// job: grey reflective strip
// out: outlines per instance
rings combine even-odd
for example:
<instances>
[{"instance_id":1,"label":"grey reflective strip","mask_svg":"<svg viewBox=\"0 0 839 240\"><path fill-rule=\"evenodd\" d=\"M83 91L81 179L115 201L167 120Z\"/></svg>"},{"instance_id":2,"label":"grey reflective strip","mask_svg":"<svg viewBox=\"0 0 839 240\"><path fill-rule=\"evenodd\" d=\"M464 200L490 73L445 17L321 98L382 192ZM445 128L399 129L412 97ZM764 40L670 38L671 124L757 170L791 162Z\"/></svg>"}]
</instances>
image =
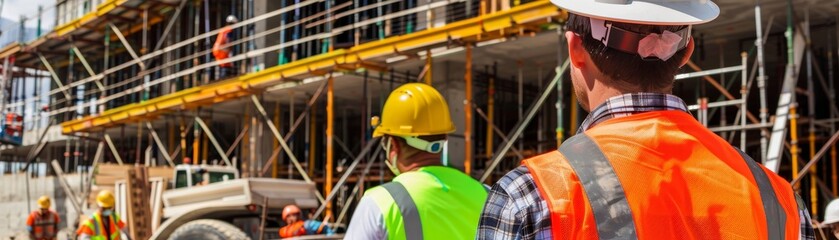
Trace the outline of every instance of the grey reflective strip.
<instances>
[{"instance_id":1,"label":"grey reflective strip","mask_svg":"<svg viewBox=\"0 0 839 240\"><path fill-rule=\"evenodd\" d=\"M636 230L633 217L622 186L609 161L595 143L586 134L579 134L565 141L558 150L564 155L579 178L594 213L599 239L637 239Z\"/></svg>"},{"instance_id":2,"label":"grey reflective strip","mask_svg":"<svg viewBox=\"0 0 839 240\"><path fill-rule=\"evenodd\" d=\"M417 207L407 190L400 182L392 182L382 185L388 192L394 200L401 213L406 236L406 240L423 240L422 224Z\"/></svg>"},{"instance_id":3,"label":"grey reflective strip","mask_svg":"<svg viewBox=\"0 0 839 240\"><path fill-rule=\"evenodd\" d=\"M760 166L749 156L738 149L738 151L747 164L758 186L765 214L769 240L779 240L784 239L785 231L786 215L767 176Z\"/></svg>"}]
</instances>

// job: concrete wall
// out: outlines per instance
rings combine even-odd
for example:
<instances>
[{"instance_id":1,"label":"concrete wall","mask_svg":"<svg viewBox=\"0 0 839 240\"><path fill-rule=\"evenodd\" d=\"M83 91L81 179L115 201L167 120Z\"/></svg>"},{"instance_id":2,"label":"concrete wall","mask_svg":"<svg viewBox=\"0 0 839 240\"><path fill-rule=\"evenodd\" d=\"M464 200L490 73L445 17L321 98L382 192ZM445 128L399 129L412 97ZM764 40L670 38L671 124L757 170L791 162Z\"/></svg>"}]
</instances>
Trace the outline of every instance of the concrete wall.
<instances>
[{"instance_id":1,"label":"concrete wall","mask_svg":"<svg viewBox=\"0 0 839 240\"><path fill-rule=\"evenodd\" d=\"M21 174L15 174L13 175L4 175L0 176L0 181L3 185L0 189L0 220L0 239L4 240L14 236L17 239L27 239L26 223L26 219L30 212L38 208L36 201L40 196L45 195L50 196L53 200L53 210L59 213L62 222L59 226L62 230L59 235L59 239L68 239L67 237L75 231L75 223L78 218L78 213L73 209L71 201L66 195L60 185L57 178L53 177L33 178L29 179L29 199L27 199L27 184L25 175ZM68 182L76 193L80 192L81 180L79 175L75 174L67 175Z\"/></svg>"},{"instance_id":2,"label":"concrete wall","mask_svg":"<svg viewBox=\"0 0 839 240\"><path fill-rule=\"evenodd\" d=\"M281 8L281 1L269 0L256 0L254 3L254 15L257 16L274 11ZM262 66L259 68L263 69L274 66L278 64L278 52L270 52L258 57L253 65ZM264 21L259 21L255 24L255 33L262 32L280 26L281 22L281 18L279 16L275 16ZM255 39L256 48L262 48L280 44L279 33L277 33L264 37Z\"/></svg>"}]
</instances>

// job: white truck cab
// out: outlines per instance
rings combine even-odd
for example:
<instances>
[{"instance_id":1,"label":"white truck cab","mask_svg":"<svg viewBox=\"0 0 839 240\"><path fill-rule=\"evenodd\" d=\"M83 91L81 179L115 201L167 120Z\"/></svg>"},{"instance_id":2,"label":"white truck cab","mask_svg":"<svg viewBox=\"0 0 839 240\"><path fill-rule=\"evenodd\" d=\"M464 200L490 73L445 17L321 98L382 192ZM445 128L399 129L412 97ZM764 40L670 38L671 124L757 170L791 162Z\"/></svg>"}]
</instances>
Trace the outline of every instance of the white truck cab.
<instances>
[{"instance_id":1,"label":"white truck cab","mask_svg":"<svg viewBox=\"0 0 839 240\"><path fill-rule=\"evenodd\" d=\"M175 171L174 184L173 189L190 188L196 186L203 186L211 183L222 182L237 179L239 178L239 173L235 168L231 167L208 165L199 165L181 164L176 166Z\"/></svg>"}]
</instances>

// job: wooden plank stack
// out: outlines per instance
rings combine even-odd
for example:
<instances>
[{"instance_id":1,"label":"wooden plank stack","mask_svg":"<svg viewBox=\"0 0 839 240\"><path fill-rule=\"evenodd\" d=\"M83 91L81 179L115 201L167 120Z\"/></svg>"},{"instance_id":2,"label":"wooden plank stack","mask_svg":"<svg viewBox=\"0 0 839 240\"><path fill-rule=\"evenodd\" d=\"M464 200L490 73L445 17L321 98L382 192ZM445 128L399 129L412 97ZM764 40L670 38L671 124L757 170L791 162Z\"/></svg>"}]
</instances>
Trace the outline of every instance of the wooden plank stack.
<instances>
[{"instance_id":1,"label":"wooden plank stack","mask_svg":"<svg viewBox=\"0 0 839 240\"><path fill-rule=\"evenodd\" d=\"M162 187L164 189L168 188L168 182L174 178L174 169L169 167L151 167L128 165L106 164L101 164L97 166L93 184L88 200L91 208L96 208L95 204L95 200L98 193L103 190L109 190L117 194L115 190L115 184L118 182L125 182L126 193L124 197L126 204L126 214L120 216L127 225L126 233L130 235L132 239L147 239L151 237L152 233L153 216L150 202L151 192L151 186L150 179L155 179L163 182ZM116 199L122 199L118 195Z\"/></svg>"},{"instance_id":2,"label":"wooden plank stack","mask_svg":"<svg viewBox=\"0 0 839 240\"><path fill-rule=\"evenodd\" d=\"M150 205L148 204L150 193L150 187L148 181L148 169L142 166L138 166L128 171L127 191L127 212L131 215L127 219L127 223L130 227L129 231L132 239L148 239L152 236L151 227L151 212Z\"/></svg>"},{"instance_id":3,"label":"wooden plank stack","mask_svg":"<svg viewBox=\"0 0 839 240\"><path fill-rule=\"evenodd\" d=\"M90 203L91 207L95 207L95 198L99 191L104 190L114 191L114 184L118 181L123 180L127 180L128 171L134 167L131 165L103 164L98 164L94 179L94 184L90 193L88 203ZM174 169L169 167L148 167L148 178L162 177L167 181L174 179Z\"/></svg>"}]
</instances>

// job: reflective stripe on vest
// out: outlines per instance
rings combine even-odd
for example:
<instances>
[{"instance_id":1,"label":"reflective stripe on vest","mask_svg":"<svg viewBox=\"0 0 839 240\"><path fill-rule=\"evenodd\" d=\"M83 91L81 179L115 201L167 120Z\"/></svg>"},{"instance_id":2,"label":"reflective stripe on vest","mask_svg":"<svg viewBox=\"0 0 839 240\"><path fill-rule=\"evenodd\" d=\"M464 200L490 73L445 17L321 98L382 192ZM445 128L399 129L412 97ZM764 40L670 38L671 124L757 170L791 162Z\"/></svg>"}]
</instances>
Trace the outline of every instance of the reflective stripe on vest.
<instances>
[{"instance_id":1,"label":"reflective stripe on vest","mask_svg":"<svg viewBox=\"0 0 839 240\"><path fill-rule=\"evenodd\" d=\"M57 222L55 221L56 217L51 210L44 214L37 212L32 214L38 214L34 218L33 226L34 238L52 238L57 235L56 231L57 227L56 226Z\"/></svg>"},{"instance_id":2,"label":"reflective stripe on vest","mask_svg":"<svg viewBox=\"0 0 839 240\"><path fill-rule=\"evenodd\" d=\"M114 213L113 216L109 217L109 221L108 225L111 230L111 234L110 238L106 238L102 232L102 229L100 229L100 225L105 228L105 224L102 221L99 213L94 213L90 219L88 220L86 225L90 228L94 230L94 236L91 236L91 240L100 240L112 239L110 240L120 239L120 232L119 228L117 224L120 220L119 216Z\"/></svg>"},{"instance_id":3,"label":"reflective stripe on vest","mask_svg":"<svg viewBox=\"0 0 839 240\"><path fill-rule=\"evenodd\" d=\"M635 226L630 207L629 208L624 190L614 170L606 157L596 144L585 134L579 134L569 139L560 146L559 150L566 158L578 176L584 191L588 198L593 211L600 239L637 239Z\"/></svg>"},{"instance_id":4,"label":"reflective stripe on vest","mask_svg":"<svg viewBox=\"0 0 839 240\"><path fill-rule=\"evenodd\" d=\"M383 185L383 186L394 200L400 211L404 223L406 240L423 240L422 228L422 224L417 207L407 190L400 182L391 182Z\"/></svg>"},{"instance_id":5,"label":"reflective stripe on vest","mask_svg":"<svg viewBox=\"0 0 839 240\"><path fill-rule=\"evenodd\" d=\"M784 238L785 234L785 229L784 225L786 221L786 216L767 175L761 168L755 160L737 148L738 152L746 162L758 186L763 204L764 211L766 218L769 240L780 240Z\"/></svg>"}]
</instances>

